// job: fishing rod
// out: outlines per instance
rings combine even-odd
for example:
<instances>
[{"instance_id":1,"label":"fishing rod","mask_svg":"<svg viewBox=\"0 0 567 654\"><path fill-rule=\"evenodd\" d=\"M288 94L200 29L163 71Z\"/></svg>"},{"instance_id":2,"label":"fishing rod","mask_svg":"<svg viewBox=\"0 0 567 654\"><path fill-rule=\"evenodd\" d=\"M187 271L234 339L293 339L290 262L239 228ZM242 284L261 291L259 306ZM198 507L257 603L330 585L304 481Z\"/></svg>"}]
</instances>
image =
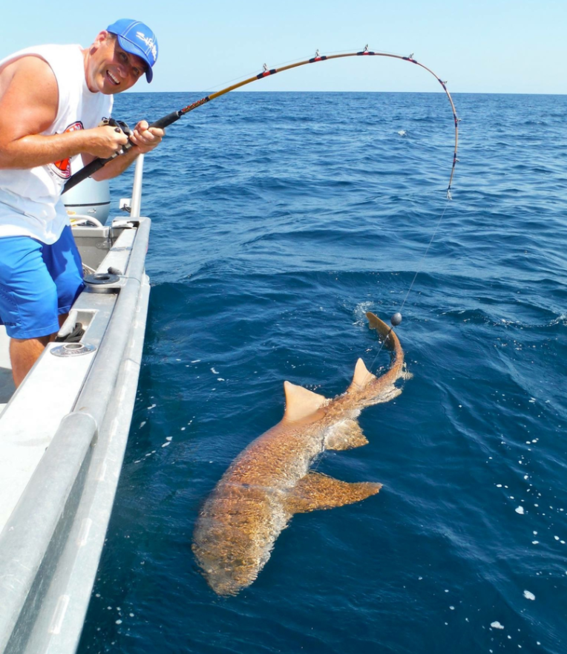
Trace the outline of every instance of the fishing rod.
<instances>
[{"instance_id":1,"label":"fishing rod","mask_svg":"<svg viewBox=\"0 0 567 654\"><path fill-rule=\"evenodd\" d=\"M451 200L451 188L457 159L458 139L458 126L459 120L453 100L447 88L447 83L437 76L431 69L414 59L414 55L404 56L388 53L371 51L367 45L363 51L328 55L320 55L318 50L313 58L271 69L265 63L263 72L213 93L179 110L172 112L152 123L150 127L162 129L172 124L188 113L209 102L234 90L254 82L281 72L309 64L349 57L360 56L381 56L406 61L421 67L434 76L441 85L450 103L454 119L455 129L455 141L453 159L449 183L447 189L447 198ZM124 147L122 151L107 159L95 159L69 178L64 187L63 194L87 178L91 176L111 161L127 151L132 145Z\"/></svg>"}]
</instances>

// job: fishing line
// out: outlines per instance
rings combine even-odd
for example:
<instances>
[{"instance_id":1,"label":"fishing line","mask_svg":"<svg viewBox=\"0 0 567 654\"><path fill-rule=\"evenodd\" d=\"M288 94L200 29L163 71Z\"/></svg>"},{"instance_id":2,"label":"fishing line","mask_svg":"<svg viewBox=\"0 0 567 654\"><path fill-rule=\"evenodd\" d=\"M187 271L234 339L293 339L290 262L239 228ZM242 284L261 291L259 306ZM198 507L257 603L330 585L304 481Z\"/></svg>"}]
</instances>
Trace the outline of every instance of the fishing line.
<instances>
[{"instance_id":1,"label":"fishing line","mask_svg":"<svg viewBox=\"0 0 567 654\"><path fill-rule=\"evenodd\" d=\"M449 205L449 199L446 199L445 206L438 220L433 233L427 246L418 265L418 269L416 271L409 288L403 301L398 311L400 315L404 307L412 290L416 280L418 276L422 271L422 267L442 221Z\"/></svg>"},{"instance_id":2,"label":"fishing line","mask_svg":"<svg viewBox=\"0 0 567 654\"><path fill-rule=\"evenodd\" d=\"M375 364L385 345L389 335L393 328L401 323L402 319L402 312L415 283L419 274L422 272L422 268L431 246L440 227L442 221L449 206L449 201L453 198L447 197L444 208L437 222L432 235L426 248L422 255L415 273L404 299L401 305L396 313L394 313L390 320L392 325L387 335L381 339L379 349L368 369L371 371Z\"/></svg>"}]
</instances>

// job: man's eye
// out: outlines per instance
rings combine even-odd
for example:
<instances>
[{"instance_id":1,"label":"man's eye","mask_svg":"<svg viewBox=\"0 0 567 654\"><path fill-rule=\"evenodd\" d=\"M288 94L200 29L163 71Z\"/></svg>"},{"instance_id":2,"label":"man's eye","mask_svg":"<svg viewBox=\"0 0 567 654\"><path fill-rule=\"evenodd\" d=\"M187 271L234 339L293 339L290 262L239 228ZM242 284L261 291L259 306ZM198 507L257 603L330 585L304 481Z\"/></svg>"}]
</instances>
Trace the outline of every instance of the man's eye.
<instances>
[{"instance_id":1,"label":"man's eye","mask_svg":"<svg viewBox=\"0 0 567 654\"><path fill-rule=\"evenodd\" d=\"M142 73L143 72L139 69L135 67L133 68L132 69L133 75L136 77L140 77Z\"/></svg>"},{"instance_id":2,"label":"man's eye","mask_svg":"<svg viewBox=\"0 0 567 654\"><path fill-rule=\"evenodd\" d=\"M120 60L124 63L128 62L127 61L127 57L125 53L121 52L122 53L119 53Z\"/></svg>"}]
</instances>

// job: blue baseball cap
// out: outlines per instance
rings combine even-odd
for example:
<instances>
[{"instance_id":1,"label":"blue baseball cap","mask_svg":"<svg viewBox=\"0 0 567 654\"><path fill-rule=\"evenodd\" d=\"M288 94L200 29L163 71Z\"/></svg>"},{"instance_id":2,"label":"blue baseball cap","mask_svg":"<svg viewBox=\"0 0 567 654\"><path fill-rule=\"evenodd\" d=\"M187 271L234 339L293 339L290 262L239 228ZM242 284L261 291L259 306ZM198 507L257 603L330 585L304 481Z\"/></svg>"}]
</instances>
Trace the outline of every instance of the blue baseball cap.
<instances>
[{"instance_id":1,"label":"blue baseball cap","mask_svg":"<svg viewBox=\"0 0 567 654\"><path fill-rule=\"evenodd\" d=\"M137 56L147 63L146 77L149 84L153 78L153 72L152 68L157 60L158 54L158 43L154 33L148 26L141 22L129 19L121 19L107 27L107 31L117 36L120 47L127 52Z\"/></svg>"}]
</instances>

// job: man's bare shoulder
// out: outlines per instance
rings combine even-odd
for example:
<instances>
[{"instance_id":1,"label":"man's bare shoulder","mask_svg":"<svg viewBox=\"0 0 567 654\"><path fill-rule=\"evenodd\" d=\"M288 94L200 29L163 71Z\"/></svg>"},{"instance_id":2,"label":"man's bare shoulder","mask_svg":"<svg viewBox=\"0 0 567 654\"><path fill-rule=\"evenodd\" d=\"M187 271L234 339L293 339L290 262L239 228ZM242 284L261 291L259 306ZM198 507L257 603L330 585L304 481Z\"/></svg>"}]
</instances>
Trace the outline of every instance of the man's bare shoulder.
<instances>
[{"instance_id":1,"label":"man's bare shoulder","mask_svg":"<svg viewBox=\"0 0 567 654\"><path fill-rule=\"evenodd\" d=\"M37 55L25 55L8 62L0 67L0 96L17 77L20 82L27 81L41 84L42 88L49 87L57 88L57 84L55 76L49 64L44 59Z\"/></svg>"},{"instance_id":2,"label":"man's bare shoulder","mask_svg":"<svg viewBox=\"0 0 567 654\"><path fill-rule=\"evenodd\" d=\"M33 55L26 55L8 63L0 69L0 129L6 129L6 122L13 126L8 131L13 131L18 135L29 133L39 133L48 128L55 118L57 113L59 94L57 82L54 74L48 63L40 57Z\"/></svg>"}]
</instances>

